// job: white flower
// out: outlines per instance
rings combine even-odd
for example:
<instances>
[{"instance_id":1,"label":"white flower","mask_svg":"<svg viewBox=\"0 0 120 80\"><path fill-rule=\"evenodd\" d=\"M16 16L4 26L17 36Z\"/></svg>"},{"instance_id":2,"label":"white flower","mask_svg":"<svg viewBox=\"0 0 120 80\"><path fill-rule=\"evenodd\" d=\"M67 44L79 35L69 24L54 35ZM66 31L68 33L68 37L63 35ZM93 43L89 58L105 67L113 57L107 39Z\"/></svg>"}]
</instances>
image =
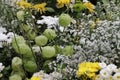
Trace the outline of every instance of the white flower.
<instances>
[{"instance_id":1,"label":"white flower","mask_svg":"<svg viewBox=\"0 0 120 80\"><path fill-rule=\"evenodd\" d=\"M59 28L62 33L64 31L64 27L62 27L60 26Z\"/></svg>"},{"instance_id":2,"label":"white flower","mask_svg":"<svg viewBox=\"0 0 120 80\"><path fill-rule=\"evenodd\" d=\"M53 77L45 73L42 79L43 80L53 80Z\"/></svg>"},{"instance_id":3,"label":"white flower","mask_svg":"<svg viewBox=\"0 0 120 80\"><path fill-rule=\"evenodd\" d=\"M5 28L1 27L0 28L0 33L6 33L7 31Z\"/></svg>"},{"instance_id":4,"label":"white flower","mask_svg":"<svg viewBox=\"0 0 120 80\"><path fill-rule=\"evenodd\" d=\"M10 44L12 40L12 38L14 34L15 33L9 32L7 35L3 33L0 33L0 48L4 47L3 46L3 42L7 42L5 43ZM7 32L4 30L3 28L3 32Z\"/></svg>"},{"instance_id":5,"label":"white flower","mask_svg":"<svg viewBox=\"0 0 120 80\"><path fill-rule=\"evenodd\" d=\"M114 71L117 73L119 72L120 74L120 68L119 68Z\"/></svg>"},{"instance_id":6,"label":"white flower","mask_svg":"<svg viewBox=\"0 0 120 80\"><path fill-rule=\"evenodd\" d=\"M113 64L109 64L106 68L110 70L112 71L110 72L115 72L115 71L117 68L117 66Z\"/></svg>"},{"instance_id":7,"label":"white flower","mask_svg":"<svg viewBox=\"0 0 120 80\"><path fill-rule=\"evenodd\" d=\"M120 73L117 73L113 75L113 80L120 80Z\"/></svg>"},{"instance_id":8,"label":"white flower","mask_svg":"<svg viewBox=\"0 0 120 80\"><path fill-rule=\"evenodd\" d=\"M12 38L14 35L14 33L13 32L9 32L7 35L8 38Z\"/></svg>"},{"instance_id":9,"label":"white flower","mask_svg":"<svg viewBox=\"0 0 120 80\"><path fill-rule=\"evenodd\" d=\"M38 46L33 46L32 49L34 52L40 52L40 47Z\"/></svg>"},{"instance_id":10,"label":"white flower","mask_svg":"<svg viewBox=\"0 0 120 80\"><path fill-rule=\"evenodd\" d=\"M34 73L33 76L37 76L38 77L42 80L53 80L53 77L48 74L44 73L45 72L41 70L41 71Z\"/></svg>"},{"instance_id":11,"label":"white flower","mask_svg":"<svg viewBox=\"0 0 120 80\"><path fill-rule=\"evenodd\" d=\"M32 75L37 77L41 78L40 79L44 77L44 72L42 71L38 72L37 72Z\"/></svg>"},{"instance_id":12,"label":"white flower","mask_svg":"<svg viewBox=\"0 0 120 80\"><path fill-rule=\"evenodd\" d=\"M13 32L10 32L6 35L5 33L7 32L5 28L0 27L0 42L5 41L9 41L7 39L13 38L11 37L14 35Z\"/></svg>"},{"instance_id":13,"label":"white flower","mask_svg":"<svg viewBox=\"0 0 120 80\"><path fill-rule=\"evenodd\" d=\"M113 80L113 76L111 76L113 75L109 76L110 77L104 80Z\"/></svg>"},{"instance_id":14,"label":"white flower","mask_svg":"<svg viewBox=\"0 0 120 80\"><path fill-rule=\"evenodd\" d=\"M9 45L12 41L12 37L14 36L14 33L13 32L9 32L6 36L7 36L7 42Z\"/></svg>"},{"instance_id":15,"label":"white flower","mask_svg":"<svg viewBox=\"0 0 120 80\"><path fill-rule=\"evenodd\" d=\"M56 17L46 16L42 16L43 19L39 20L37 20L37 24L46 24L47 26L47 28L52 28L56 29L59 28L59 29L62 33L64 29L64 27L60 26L58 22L58 17L54 16ZM58 27L58 26L59 26L60 27Z\"/></svg>"},{"instance_id":16,"label":"white flower","mask_svg":"<svg viewBox=\"0 0 120 80\"><path fill-rule=\"evenodd\" d=\"M97 75L95 78L95 80L102 80L104 79L100 76L102 75Z\"/></svg>"},{"instance_id":17,"label":"white flower","mask_svg":"<svg viewBox=\"0 0 120 80\"><path fill-rule=\"evenodd\" d=\"M34 76L43 75L44 75L44 71L40 70L42 71L37 72L33 74Z\"/></svg>"},{"instance_id":18,"label":"white flower","mask_svg":"<svg viewBox=\"0 0 120 80\"><path fill-rule=\"evenodd\" d=\"M7 41L7 36L5 34L1 33L0 34L0 42L3 41Z\"/></svg>"},{"instance_id":19,"label":"white flower","mask_svg":"<svg viewBox=\"0 0 120 80\"><path fill-rule=\"evenodd\" d=\"M80 44L83 44L84 46L86 38L83 38L83 36L80 40Z\"/></svg>"},{"instance_id":20,"label":"white flower","mask_svg":"<svg viewBox=\"0 0 120 80\"><path fill-rule=\"evenodd\" d=\"M10 38L9 39L8 37L7 42L9 45L12 41L12 39Z\"/></svg>"},{"instance_id":21,"label":"white flower","mask_svg":"<svg viewBox=\"0 0 120 80\"><path fill-rule=\"evenodd\" d=\"M102 78L106 78L105 79L110 77L111 76L111 72L107 69L103 69L100 71L100 75Z\"/></svg>"},{"instance_id":22,"label":"white flower","mask_svg":"<svg viewBox=\"0 0 120 80\"><path fill-rule=\"evenodd\" d=\"M0 63L0 73L4 68L4 67L2 63Z\"/></svg>"},{"instance_id":23,"label":"white flower","mask_svg":"<svg viewBox=\"0 0 120 80\"><path fill-rule=\"evenodd\" d=\"M83 2L90 2L87 0L83 0Z\"/></svg>"},{"instance_id":24,"label":"white flower","mask_svg":"<svg viewBox=\"0 0 120 80\"><path fill-rule=\"evenodd\" d=\"M37 24L47 24L48 28L50 28L56 25L58 25L58 18L56 17L46 16L42 16L43 19L41 20L37 20Z\"/></svg>"},{"instance_id":25,"label":"white flower","mask_svg":"<svg viewBox=\"0 0 120 80\"><path fill-rule=\"evenodd\" d=\"M100 68L102 68L102 69L106 67L107 66L106 63L102 62L103 63L99 63Z\"/></svg>"},{"instance_id":26,"label":"white flower","mask_svg":"<svg viewBox=\"0 0 120 80\"><path fill-rule=\"evenodd\" d=\"M62 74L57 72L54 72L50 74L53 78L57 79L61 79L62 78Z\"/></svg>"}]
</instances>

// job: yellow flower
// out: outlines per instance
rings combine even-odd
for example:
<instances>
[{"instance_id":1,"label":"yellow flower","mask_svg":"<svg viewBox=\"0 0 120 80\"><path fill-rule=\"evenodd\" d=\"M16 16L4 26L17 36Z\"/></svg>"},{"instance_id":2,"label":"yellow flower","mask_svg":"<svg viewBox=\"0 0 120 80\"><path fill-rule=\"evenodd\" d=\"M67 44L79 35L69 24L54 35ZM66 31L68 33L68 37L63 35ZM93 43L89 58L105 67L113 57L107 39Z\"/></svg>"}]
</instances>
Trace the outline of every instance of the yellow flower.
<instances>
[{"instance_id":1,"label":"yellow flower","mask_svg":"<svg viewBox=\"0 0 120 80\"><path fill-rule=\"evenodd\" d=\"M89 72L85 74L90 78L94 78L95 77L95 73L91 72Z\"/></svg>"},{"instance_id":2,"label":"yellow flower","mask_svg":"<svg viewBox=\"0 0 120 80\"><path fill-rule=\"evenodd\" d=\"M88 2L84 2L83 4L92 14L94 11L95 7L92 3Z\"/></svg>"},{"instance_id":3,"label":"yellow flower","mask_svg":"<svg viewBox=\"0 0 120 80\"><path fill-rule=\"evenodd\" d=\"M47 9L45 8L46 4L47 3L40 3L42 4L37 4L33 6L33 10L34 9L38 11L40 11L41 15L43 12L44 14Z\"/></svg>"},{"instance_id":4,"label":"yellow flower","mask_svg":"<svg viewBox=\"0 0 120 80\"><path fill-rule=\"evenodd\" d=\"M34 76L29 80L41 80L38 76Z\"/></svg>"},{"instance_id":5,"label":"yellow flower","mask_svg":"<svg viewBox=\"0 0 120 80\"><path fill-rule=\"evenodd\" d=\"M70 0L57 0L57 5L56 3L57 8L61 8L65 6L68 6L70 4Z\"/></svg>"},{"instance_id":6,"label":"yellow flower","mask_svg":"<svg viewBox=\"0 0 120 80\"><path fill-rule=\"evenodd\" d=\"M78 78L79 77L84 74L85 74L86 70L87 70L86 67L81 67L81 69L78 69L77 74Z\"/></svg>"},{"instance_id":7,"label":"yellow flower","mask_svg":"<svg viewBox=\"0 0 120 80\"><path fill-rule=\"evenodd\" d=\"M23 0L15 3L20 6L20 7L24 9L27 8L31 8L32 5L29 3Z\"/></svg>"},{"instance_id":8,"label":"yellow flower","mask_svg":"<svg viewBox=\"0 0 120 80\"><path fill-rule=\"evenodd\" d=\"M97 72L98 70L98 69L94 67L92 67L88 68L88 71L91 72Z\"/></svg>"},{"instance_id":9,"label":"yellow flower","mask_svg":"<svg viewBox=\"0 0 120 80\"><path fill-rule=\"evenodd\" d=\"M84 63L80 63L78 66L78 70L76 74L78 77L82 76L83 75L87 75L87 77L92 78L96 77L95 76L95 73L99 71L100 69L99 63L97 62L82 62Z\"/></svg>"}]
</instances>

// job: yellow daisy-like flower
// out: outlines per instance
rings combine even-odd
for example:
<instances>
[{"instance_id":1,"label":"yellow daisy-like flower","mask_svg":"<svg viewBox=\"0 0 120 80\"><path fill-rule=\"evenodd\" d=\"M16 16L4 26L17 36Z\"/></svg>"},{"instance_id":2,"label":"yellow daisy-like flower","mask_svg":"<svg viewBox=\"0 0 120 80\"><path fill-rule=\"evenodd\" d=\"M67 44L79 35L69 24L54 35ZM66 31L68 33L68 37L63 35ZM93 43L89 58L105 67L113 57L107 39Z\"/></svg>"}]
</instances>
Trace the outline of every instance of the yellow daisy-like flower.
<instances>
[{"instance_id":1,"label":"yellow daisy-like flower","mask_svg":"<svg viewBox=\"0 0 120 80\"><path fill-rule=\"evenodd\" d=\"M94 11L95 7L92 3L88 2L83 3L83 4L92 14Z\"/></svg>"},{"instance_id":2,"label":"yellow daisy-like flower","mask_svg":"<svg viewBox=\"0 0 120 80\"><path fill-rule=\"evenodd\" d=\"M90 78L94 78L96 74L92 72L89 72L85 74Z\"/></svg>"},{"instance_id":3,"label":"yellow daisy-like flower","mask_svg":"<svg viewBox=\"0 0 120 80\"><path fill-rule=\"evenodd\" d=\"M20 6L20 7L24 9L27 8L31 8L32 5L29 3L23 0L15 3Z\"/></svg>"},{"instance_id":4,"label":"yellow daisy-like flower","mask_svg":"<svg viewBox=\"0 0 120 80\"><path fill-rule=\"evenodd\" d=\"M38 76L34 76L29 80L41 80Z\"/></svg>"},{"instance_id":5,"label":"yellow daisy-like flower","mask_svg":"<svg viewBox=\"0 0 120 80\"><path fill-rule=\"evenodd\" d=\"M68 6L70 4L70 0L57 0L57 5L56 3L57 8L61 8L65 6Z\"/></svg>"},{"instance_id":6,"label":"yellow daisy-like flower","mask_svg":"<svg viewBox=\"0 0 120 80\"><path fill-rule=\"evenodd\" d=\"M46 4L47 3L40 3L42 4L37 4L33 6L33 10L34 9L38 11L40 11L41 15L43 12L44 14L47 9L45 8Z\"/></svg>"},{"instance_id":7,"label":"yellow daisy-like flower","mask_svg":"<svg viewBox=\"0 0 120 80\"><path fill-rule=\"evenodd\" d=\"M95 76L95 73L99 71L100 69L99 63L97 62L92 63L94 62L82 62L84 63L80 63L78 66L78 70L76 74L78 77L82 76L83 75L87 75L87 77L92 78L96 77Z\"/></svg>"}]
</instances>

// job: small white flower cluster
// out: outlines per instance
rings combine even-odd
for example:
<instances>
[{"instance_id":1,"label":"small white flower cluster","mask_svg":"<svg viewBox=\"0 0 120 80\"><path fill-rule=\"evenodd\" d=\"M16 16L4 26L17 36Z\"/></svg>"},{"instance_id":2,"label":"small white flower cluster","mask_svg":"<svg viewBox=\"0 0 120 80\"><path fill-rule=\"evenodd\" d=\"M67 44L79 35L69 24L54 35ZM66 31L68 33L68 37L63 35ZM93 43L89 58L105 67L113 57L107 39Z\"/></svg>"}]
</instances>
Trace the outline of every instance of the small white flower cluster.
<instances>
[{"instance_id":1,"label":"small white flower cluster","mask_svg":"<svg viewBox=\"0 0 120 80\"><path fill-rule=\"evenodd\" d=\"M57 72L53 72L49 74L43 73L45 72L41 70L41 71L34 73L33 76L36 76L40 78L40 80L57 80L62 78L62 74L61 74Z\"/></svg>"},{"instance_id":2,"label":"small white flower cluster","mask_svg":"<svg viewBox=\"0 0 120 80\"><path fill-rule=\"evenodd\" d=\"M76 74L76 68L78 65L78 63L85 61L82 59L85 59L83 55L81 54L75 54L70 57L71 56L67 56L58 54L56 58L58 60L53 61L48 64L49 65L49 69L52 70L56 71L57 69L57 71L62 73L64 75L62 77L66 78L64 79L72 80L73 76L74 78ZM63 68L63 67L65 64L66 66ZM70 75L69 77L65 77L69 75ZM59 65L59 67L56 66Z\"/></svg>"},{"instance_id":3,"label":"small white flower cluster","mask_svg":"<svg viewBox=\"0 0 120 80\"><path fill-rule=\"evenodd\" d=\"M120 52L119 54L120 46L120 26L119 28L120 24L120 20L113 21L109 21L106 20L102 21L100 23L96 24L96 28L92 30L90 30L90 28L89 23L86 23L85 27L81 28L80 32L78 32L78 36L80 36L79 44L78 48L76 47L78 46L74 47L79 50L76 50L80 52L78 53L85 53L87 57L89 60L90 61L94 61L98 60L102 62L103 61L107 62L108 63L113 62L111 61L115 61L117 63L119 62L118 59ZM96 57L97 56L99 57Z\"/></svg>"},{"instance_id":4,"label":"small white flower cluster","mask_svg":"<svg viewBox=\"0 0 120 80\"><path fill-rule=\"evenodd\" d=\"M4 68L4 67L2 63L0 63L0 73Z\"/></svg>"},{"instance_id":5,"label":"small white flower cluster","mask_svg":"<svg viewBox=\"0 0 120 80\"><path fill-rule=\"evenodd\" d=\"M7 33L7 30L5 28L1 27L0 28L0 48L2 48L4 44L5 41L8 45L9 44L11 43L12 37L14 34L11 32Z\"/></svg>"},{"instance_id":6,"label":"small white flower cluster","mask_svg":"<svg viewBox=\"0 0 120 80\"><path fill-rule=\"evenodd\" d=\"M44 19L38 20L37 19L37 24L46 24L47 26L47 28L52 28L56 29L57 26L59 26L58 19L58 17L54 16L55 17L49 16L40 16ZM61 32L62 31L63 31L64 28L60 26L59 28Z\"/></svg>"},{"instance_id":7,"label":"small white flower cluster","mask_svg":"<svg viewBox=\"0 0 120 80\"><path fill-rule=\"evenodd\" d=\"M118 67L114 64L105 65L107 64L103 62L101 63L99 63L99 65L101 68L101 69L98 75L97 75L95 80L120 80L120 70L116 68Z\"/></svg>"},{"instance_id":8,"label":"small white flower cluster","mask_svg":"<svg viewBox=\"0 0 120 80\"><path fill-rule=\"evenodd\" d=\"M47 24L48 28L50 28L54 26L58 25L58 18L56 17L46 16L42 16L43 19L41 20L37 20L37 24Z\"/></svg>"}]
</instances>

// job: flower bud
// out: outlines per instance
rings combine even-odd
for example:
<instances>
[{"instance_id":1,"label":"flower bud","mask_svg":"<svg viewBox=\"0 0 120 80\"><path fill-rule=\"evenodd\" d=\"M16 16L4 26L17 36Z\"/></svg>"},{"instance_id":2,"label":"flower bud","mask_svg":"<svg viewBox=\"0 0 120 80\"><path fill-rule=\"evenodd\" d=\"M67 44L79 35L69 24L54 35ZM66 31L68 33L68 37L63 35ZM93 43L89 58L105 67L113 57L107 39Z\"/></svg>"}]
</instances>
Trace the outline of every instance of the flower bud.
<instances>
[{"instance_id":1,"label":"flower bud","mask_svg":"<svg viewBox=\"0 0 120 80\"><path fill-rule=\"evenodd\" d=\"M26 71L31 72L35 72L37 69L37 64L33 61L27 61L24 63L24 67Z\"/></svg>"},{"instance_id":2,"label":"flower bud","mask_svg":"<svg viewBox=\"0 0 120 80\"><path fill-rule=\"evenodd\" d=\"M21 10L17 12L17 16L18 20L23 20L24 18L25 12L22 10Z\"/></svg>"},{"instance_id":3,"label":"flower bud","mask_svg":"<svg viewBox=\"0 0 120 80\"><path fill-rule=\"evenodd\" d=\"M50 29L46 29L43 34L50 40L52 40L57 36L54 30Z\"/></svg>"},{"instance_id":4,"label":"flower bud","mask_svg":"<svg viewBox=\"0 0 120 80\"><path fill-rule=\"evenodd\" d=\"M31 53L31 50L29 46L25 44L19 44L20 53L23 54Z\"/></svg>"},{"instance_id":5,"label":"flower bud","mask_svg":"<svg viewBox=\"0 0 120 80\"><path fill-rule=\"evenodd\" d=\"M25 32L29 31L30 30L30 26L27 24L23 24L23 26L21 26Z\"/></svg>"},{"instance_id":6,"label":"flower bud","mask_svg":"<svg viewBox=\"0 0 120 80\"><path fill-rule=\"evenodd\" d=\"M12 67L13 71L18 71L19 69L20 67L21 69L22 63L22 59L21 59L18 57L14 57L12 60Z\"/></svg>"},{"instance_id":7,"label":"flower bud","mask_svg":"<svg viewBox=\"0 0 120 80\"><path fill-rule=\"evenodd\" d=\"M21 69L17 71L12 70L14 71L11 72L11 76L16 74L17 75L21 76L23 79L25 76L25 74L23 68L22 67L18 69Z\"/></svg>"},{"instance_id":8,"label":"flower bud","mask_svg":"<svg viewBox=\"0 0 120 80\"><path fill-rule=\"evenodd\" d=\"M12 38L12 44L15 44L18 43L16 44L21 43L25 43L25 41L23 36L16 36Z\"/></svg>"},{"instance_id":9,"label":"flower bud","mask_svg":"<svg viewBox=\"0 0 120 80\"><path fill-rule=\"evenodd\" d=\"M11 76L10 75L9 80L22 80L21 76L16 74L15 74Z\"/></svg>"},{"instance_id":10,"label":"flower bud","mask_svg":"<svg viewBox=\"0 0 120 80\"><path fill-rule=\"evenodd\" d=\"M28 39L33 40L35 39L36 35L35 31L31 30L30 29L27 33L27 35Z\"/></svg>"},{"instance_id":11,"label":"flower bud","mask_svg":"<svg viewBox=\"0 0 120 80\"><path fill-rule=\"evenodd\" d=\"M64 14L64 13L60 15L59 18L59 24L64 27L68 26L69 25L71 21L71 18L68 14Z\"/></svg>"},{"instance_id":12,"label":"flower bud","mask_svg":"<svg viewBox=\"0 0 120 80\"><path fill-rule=\"evenodd\" d=\"M43 46L46 45L48 40L46 36L41 35L39 37L38 35L35 39L35 43L39 46Z\"/></svg>"},{"instance_id":13,"label":"flower bud","mask_svg":"<svg viewBox=\"0 0 120 80\"><path fill-rule=\"evenodd\" d=\"M44 46L46 47L42 47L42 57L48 59L54 57L56 55L55 50L55 48L50 46Z\"/></svg>"}]
</instances>

